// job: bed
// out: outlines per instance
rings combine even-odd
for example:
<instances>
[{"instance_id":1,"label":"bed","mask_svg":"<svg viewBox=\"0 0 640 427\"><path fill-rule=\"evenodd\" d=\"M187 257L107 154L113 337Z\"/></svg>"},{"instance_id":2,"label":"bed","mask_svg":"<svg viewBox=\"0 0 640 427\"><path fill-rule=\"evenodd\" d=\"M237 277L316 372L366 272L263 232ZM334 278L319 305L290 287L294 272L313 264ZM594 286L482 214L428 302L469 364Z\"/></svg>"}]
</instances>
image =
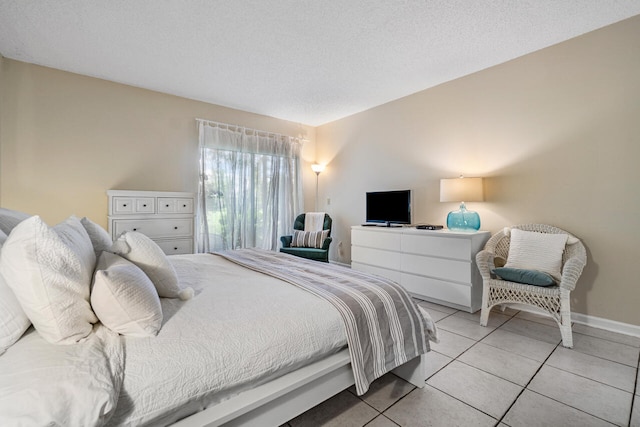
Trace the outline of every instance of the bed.
<instances>
[{"instance_id":1,"label":"bed","mask_svg":"<svg viewBox=\"0 0 640 427\"><path fill-rule=\"evenodd\" d=\"M300 285L293 284L288 263L302 263L305 273L317 263L278 253L257 253L266 260L273 257L279 273L265 274L257 265L249 266L237 258L243 251L230 254L198 254L167 257L183 289L193 288L193 297L187 300L176 298L160 298L163 317L158 335L146 337L120 336L97 322L88 336L75 345L61 345L48 342L32 327L0 357L0 425L28 424L46 419L61 425L172 425L187 426L216 425L280 425L353 384L362 392L368 385L359 384L359 374L352 364L354 348L343 315L332 303ZM426 372L424 350L428 350L428 339L435 339L435 328L427 313L413 305L409 309L420 318L425 342L416 355L394 367L394 373L420 387L424 386ZM344 283L346 275L355 274L360 281L375 282L382 279L342 267L323 264L323 281L333 274L335 282Z\"/></svg>"}]
</instances>

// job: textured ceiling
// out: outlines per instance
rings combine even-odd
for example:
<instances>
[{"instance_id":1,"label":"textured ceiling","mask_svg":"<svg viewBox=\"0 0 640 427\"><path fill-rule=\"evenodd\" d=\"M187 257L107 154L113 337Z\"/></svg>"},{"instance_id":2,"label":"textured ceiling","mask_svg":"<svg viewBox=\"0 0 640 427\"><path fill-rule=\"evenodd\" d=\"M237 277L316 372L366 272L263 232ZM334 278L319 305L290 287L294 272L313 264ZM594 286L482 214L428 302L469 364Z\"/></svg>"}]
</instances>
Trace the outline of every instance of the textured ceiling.
<instances>
[{"instance_id":1,"label":"textured ceiling","mask_svg":"<svg viewBox=\"0 0 640 427\"><path fill-rule=\"evenodd\" d=\"M320 125L549 46L640 13L639 0L230 0L0 0L0 53L5 57L311 125Z\"/></svg>"}]
</instances>

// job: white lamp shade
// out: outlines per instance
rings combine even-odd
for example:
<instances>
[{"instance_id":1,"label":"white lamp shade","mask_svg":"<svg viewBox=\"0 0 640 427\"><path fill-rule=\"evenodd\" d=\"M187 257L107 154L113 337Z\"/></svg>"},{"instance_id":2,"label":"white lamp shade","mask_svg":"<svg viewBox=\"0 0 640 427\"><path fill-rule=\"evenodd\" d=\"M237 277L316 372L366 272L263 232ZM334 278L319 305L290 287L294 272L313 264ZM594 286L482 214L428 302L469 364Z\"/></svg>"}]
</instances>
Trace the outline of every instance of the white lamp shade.
<instances>
[{"instance_id":1,"label":"white lamp shade","mask_svg":"<svg viewBox=\"0 0 640 427\"><path fill-rule=\"evenodd\" d=\"M443 179L440 180L440 202L472 202L483 201L483 185L482 178L469 178L459 177L461 178Z\"/></svg>"},{"instance_id":2,"label":"white lamp shade","mask_svg":"<svg viewBox=\"0 0 640 427\"><path fill-rule=\"evenodd\" d=\"M314 173L315 172L317 174L321 173L324 169L325 167L324 165L316 164L312 164L311 167Z\"/></svg>"}]
</instances>

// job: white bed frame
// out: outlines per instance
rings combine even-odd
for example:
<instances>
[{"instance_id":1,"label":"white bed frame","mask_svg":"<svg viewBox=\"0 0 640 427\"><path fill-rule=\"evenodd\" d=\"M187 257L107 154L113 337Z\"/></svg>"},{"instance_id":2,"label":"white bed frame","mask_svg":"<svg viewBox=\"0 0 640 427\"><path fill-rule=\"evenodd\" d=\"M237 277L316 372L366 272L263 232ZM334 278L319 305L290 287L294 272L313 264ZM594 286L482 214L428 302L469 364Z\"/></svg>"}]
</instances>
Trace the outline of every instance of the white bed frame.
<instances>
[{"instance_id":1,"label":"white bed frame","mask_svg":"<svg viewBox=\"0 0 640 427\"><path fill-rule=\"evenodd\" d=\"M208 426L241 426L245 425L279 426L354 384L348 348L326 358L287 374L274 380L239 394L230 399L183 419L173 425L181 427ZM426 375L426 356L422 355L393 370L395 374L420 388L425 387Z\"/></svg>"}]
</instances>

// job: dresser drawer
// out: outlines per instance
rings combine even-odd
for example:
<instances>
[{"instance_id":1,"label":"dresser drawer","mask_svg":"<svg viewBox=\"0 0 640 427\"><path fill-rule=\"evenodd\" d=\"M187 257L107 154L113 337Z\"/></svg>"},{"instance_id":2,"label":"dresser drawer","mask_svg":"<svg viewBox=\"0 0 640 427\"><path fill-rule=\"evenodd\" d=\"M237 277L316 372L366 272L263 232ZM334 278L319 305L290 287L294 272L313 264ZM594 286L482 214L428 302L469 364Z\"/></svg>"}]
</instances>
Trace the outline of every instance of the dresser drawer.
<instances>
[{"instance_id":1,"label":"dresser drawer","mask_svg":"<svg viewBox=\"0 0 640 427\"><path fill-rule=\"evenodd\" d=\"M402 273L400 283L406 290L415 295L450 303L458 306L471 307L472 303L471 298L471 286L448 282L436 279Z\"/></svg>"},{"instance_id":2,"label":"dresser drawer","mask_svg":"<svg viewBox=\"0 0 640 427\"><path fill-rule=\"evenodd\" d=\"M410 254L402 254L401 269L404 272L416 274L452 281L467 283L471 283L471 262L422 256Z\"/></svg>"},{"instance_id":3,"label":"dresser drawer","mask_svg":"<svg viewBox=\"0 0 640 427\"><path fill-rule=\"evenodd\" d=\"M183 239L163 240L154 240L158 245L167 255L188 254L193 253L193 241L190 239Z\"/></svg>"},{"instance_id":4,"label":"dresser drawer","mask_svg":"<svg viewBox=\"0 0 640 427\"><path fill-rule=\"evenodd\" d=\"M193 235L193 221L190 219L143 219L139 220L113 220L113 226L116 237L126 231L138 231L152 238L177 237L186 236L188 237Z\"/></svg>"},{"instance_id":5,"label":"dresser drawer","mask_svg":"<svg viewBox=\"0 0 640 427\"><path fill-rule=\"evenodd\" d=\"M193 199L191 198L172 198L158 197L158 213L182 213L189 214L194 212Z\"/></svg>"},{"instance_id":6,"label":"dresser drawer","mask_svg":"<svg viewBox=\"0 0 640 427\"><path fill-rule=\"evenodd\" d=\"M411 234L402 235L402 252L422 255L463 260L467 261L471 259L471 241L468 239L463 239L448 237L443 237L427 235Z\"/></svg>"},{"instance_id":7,"label":"dresser drawer","mask_svg":"<svg viewBox=\"0 0 640 427\"><path fill-rule=\"evenodd\" d=\"M113 204L113 212L116 214L126 214L149 213L155 213L155 198L140 198L118 197L114 197L112 202Z\"/></svg>"},{"instance_id":8,"label":"dresser drawer","mask_svg":"<svg viewBox=\"0 0 640 427\"><path fill-rule=\"evenodd\" d=\"M381 229L374 230L366 230L353 230L351 237L353 246L358 246L384 249L390 251L401 251L401 235ZM376 227L369 227L375 229Z\"/></svg>"},{"instance_id":9,"label":"dresser drawer","mask_svg":"<svg viewBox=\"0 0 640 427\"><path fill-rule=\"evenodd\" d=\"M392 252L384 250L371 248L367 247L353 246L351 256L353 262L358 262L362 264L367 264L395 270L400 270L401 264L401 254L398 252Z\"/></svg>"}]
</instances>

